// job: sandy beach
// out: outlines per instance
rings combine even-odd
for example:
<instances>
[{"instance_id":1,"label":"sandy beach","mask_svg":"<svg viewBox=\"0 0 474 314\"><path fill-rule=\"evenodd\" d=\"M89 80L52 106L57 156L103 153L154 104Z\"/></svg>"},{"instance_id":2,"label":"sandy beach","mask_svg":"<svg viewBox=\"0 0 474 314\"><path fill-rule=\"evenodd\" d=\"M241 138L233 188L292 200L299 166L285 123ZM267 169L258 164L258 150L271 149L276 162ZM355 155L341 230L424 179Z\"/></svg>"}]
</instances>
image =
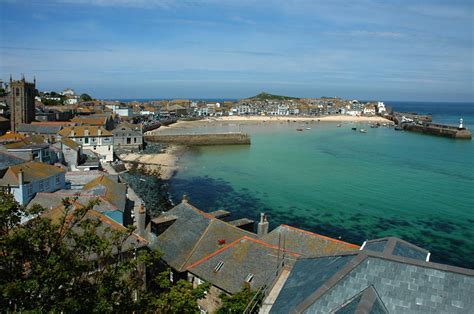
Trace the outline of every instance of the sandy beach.
<instances>
[{"instance_id":1,"label":"sandy beach","mask_svg":"<svg viewBox=\"0 0 474 314\"><path fill-rule=\"evenodd\" d=\"M123 153L119 157L124 163L128 163L127 167L131 167L132 163L138 163L144 166L147 170L154 171L158 171L160 178L164 180L169 180L175 173L178 169L177 164L181 155L185 152L186 148L182 146L176 145L170 145L164 153L154 154Z\"/></svg>"},{"instance_id":2,"label":"sandy beach","mask_svg":"<svg viewBox=\"0 0 474 314\"><path fill-rule=\"evenodd\" d=\"M391 120L378 116L352 116L338 115L336 116L319 116L315 117L293 116L235 116L215 117L192 121L179 121L168 126L163 126L158 129L145 133L150 135L163 132L172 129L185 129L211 123L225 123L258 124L270 122L320 122L359 123L383 123L394 124Z\"/></svg>"}]
</instances>

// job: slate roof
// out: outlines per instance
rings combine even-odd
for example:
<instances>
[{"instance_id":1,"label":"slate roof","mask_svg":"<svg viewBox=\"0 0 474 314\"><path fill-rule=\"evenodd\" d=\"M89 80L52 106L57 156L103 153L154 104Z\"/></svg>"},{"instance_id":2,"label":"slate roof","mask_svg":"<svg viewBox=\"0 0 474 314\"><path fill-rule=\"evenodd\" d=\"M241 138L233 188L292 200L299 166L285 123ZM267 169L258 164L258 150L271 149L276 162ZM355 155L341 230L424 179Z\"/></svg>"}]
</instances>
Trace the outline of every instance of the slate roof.
<instances>
[{"instance_id":1,"label":"slate roof","mask_svg":"<svg viewBox=\"0 0 474 314\"><path fill-rule=\"evenodd\" d=\"M60 125L44 125L26 124L22 123L17 126L17 132L43 134L53 135L58 133L62 128L62 126Z\"/></svg>"},{"instance_id":2,"label":"slate roof","mask_svg":"<svg viewBox=\"0 0 474 314\"><path fill-rule=\"evenodd\" d=\"M68 138L62 138L61 141L63 144L76 151L78 151L80 147L80 145L74 141Z\"/></svg>"},{"instance_id":3,"label":"slate roof","mask_svg":"<svg viewBox=\"0 0 474 314\"><path fill-rule=\"evenodd\" d=\"M88 135L87 136L112 136L112 133L104 128L99 126L73 126L71 127L66 127L60 131L59 132L58 134L64 137L68 137L72 138L77 137L84 137L86 133L86 129L88 131ZM98 135L100 129L102 135Z\"/></svg>"},{"instance_id":4,"label":"slate roof","mask_svg":"<svg viewBox=\"0 0 474 314\"><path fill-rule=\"evenodd\" d=\"M32 161L23 163L11 166L8 169L0 180L0 186L5 186L9 185L13 186L17 186L19 182L17 181L19 180L18 173L23 170L24 182L27 183L47 178L54 175L65 172L65 170L59 167L46 164L40 162Z\"/></svg>"},{"instance_id":5,"label":"slate roof","mask_svg":"<svg viewBox=\"0 0 474 314\"><path fill-rule=\"evenodd\" d=\"M134 124L126 122L121 122L113 131L112 129L112 133L117 133L129 130L129 131L134 132L142 132L142 124Z\"/></svg>"},{"instance_id":6,"label":"slate roof","mask_svg":"<svg viewBox=\"0 0 474 314\"><path fill-rule=\"evenodd\" d=\"M48 209L49 208L54 208L61 205L63 201L63 199L67 198L71 199L75 198L77 203L85 207L90 201L94 201L99 199L100 203L94 206L94 210L103 213L110 212L118 210L114 205L94 194L90 194L86 192L79 190L60 190L53 193L47 193L43 192L37 193L33 199L29 202L28 207L30 207L36 204Z\"/></svg>"},{"instance_id":7,"label":"slate roof","mask_svg":"<svg viewBox=\"0 0 474 314\"><path fill-rule=\"evenodd\" d=\"M26 162L27 161L23 159L5 152L0 151L0 170L10 167L10 166L15 165Z\"/></svg>"},{"instance_id":8,"label":"slate roof","mask_svg":"<svg viewBox=\"0 0 474 314\"><path fill-rule=\"evenodd\" d=\"M374 287L371 285L340 306L339 308L334 311L334 314L354 314L356 313L361 314L365 313L370 314L387 314L389 313L379 296Z\"/></svg>"},{"instance_id":9,"label":"slate roof","mask_svg":"<svg viewBox=\"0 0 474 314\"><path fill-rule=\"evenodd\" d=\"M380 252L386 254L393 255L415 259L423 261L429 260L430 252L424 249L413 244L398 238L394 237L388 237L384 238L367 241L364 243L363 248L365 250L371 250L376 252Z\"/></svg>"},{"instance_id":10,"label":"slate roof","mask_svg":"<svg viewBox=\"0 0 474 314\"><path fill-rule=\"evenodd\" d=\"M75 116L71 121L75 123L79 123L84 125L99 126L105 126L109 117L110 116L106 116L98 117L97 116L91 117L92 116L87 117Z\"/></svg>"},{"instance_id":11,"label":"slate roof","mask_svg":"<svg viewBox=\"0 0 474 314\"><path fill-rule=\"evenodd\" d=\"M286 225L281 225L273 230L262 238L262 240L274 245L280 245L284 248L296 253L307 256L311 256L332 254L346 251L350 251L359 249L359 246L335 239Z\"/></svg>"},{"instance_id":12,"label":"slate roof","mask_svg":"<svg viewBox=\"0 0 474 314\"><path fill-rule=\"evenodd\" d=\"M49 147L49 144L45 143L45 140L43 136L39 135L30 135L19 141L11 143L5 144L4 147L8 149L41 149Z\"/></svg>"},{"instance_id":13,"label":"slate roof","mask_svg":"<svg viewBox=\"0 0 474 314\"><path fill-rule=\"evenodd\" d=\"M271 285L276 277L278 271L282 265L284 255L285 259L284 264L293 264L299 254L279 251L278 247L250 237L245 236L225 246L220 249L189 266L187 270L204 280L209 282L223 290L232 294L241 291L244 284L249 284L254 291L265 285ZM223 263L221 268L217 271L214 270L219 262ZM245 280L250 276L252 278L249 282Z\"/></svg>"},{"instance_id":14,"label":"slate roof","mask_svg":"<svg viewBox=\"0 0 474 314\"><path fill-rule=\"evenodd\" d=\"M245 231L213 217L213 216L199 210L185 201L166 212L161 215L166 216L173 216L177 217L176 221L162 233L156 237L152 243L152 247L159 248L163 254L163 260L170 266L179 271L185 271L186 267L198 261L204 257L214 252L222 247L219 241L225 240L225 243L230 243L244 236L255 237L255 234Z\"/></svg>"},{"instance_id":15,"label":"slate roof","mask_svg":"<svg viewBox=\"0 0 474 314\"><path fill-rule=\"evenodd\" d=\"M93 194L99 196L113 205L119 210L123 212L125 210L126 202L126 192L127 188L126 185L115 180L108 176L103 175L96 178L88 183L84 185L83 190Z\"/></svg>"},{"instance_id":16,"label":"slate roof","mask_svg":"<svg viewBox=\"0 0 474 314\"><path fill-rule=\"evenodd\" d=\"M110 230L114 230L123 232L127 232L127 228L115 221L111 218L95 210L89 210L85 217L92 220L97 220L102 223L96 229L97 234L105 238L110 238L112 234ZM70 223L74 210L83 205L75 203L70 212L66 213L63 205L58 206L48 210L43 213L42 216L51 219L55 223L59 223L61 218L66 214L68 219L66 223ZM131 233L126 239L122 247L122 253L136 248L141 248L148 245L148 241L142 237L135 233ZM80 231L81 227L77 225L72 230ZM93 260L96 256L92 255L88 257ZM117 254L117 251L113 252Z\"/></svg>"},{"instance_id":17,"label":"slate roof","mask_svg":"<svg viewBox=\"0 0 474 314\"><path fill-rule=\"evenodd\" d=\"M370 286L376 291L380 299L380 304L374 304L374 313L383 313L384 306L389 313L408 313L429 312L452 313L466 313L473 312L474 306L474 270L434 263L393 254L394 250L390 253L365 250L342 253L335 255L310 258L303 258L297 261L269 313L286 313L290 312L299 313L328 313L343 309L341 306L347 303Z\"/></svg>"}]
</instances>

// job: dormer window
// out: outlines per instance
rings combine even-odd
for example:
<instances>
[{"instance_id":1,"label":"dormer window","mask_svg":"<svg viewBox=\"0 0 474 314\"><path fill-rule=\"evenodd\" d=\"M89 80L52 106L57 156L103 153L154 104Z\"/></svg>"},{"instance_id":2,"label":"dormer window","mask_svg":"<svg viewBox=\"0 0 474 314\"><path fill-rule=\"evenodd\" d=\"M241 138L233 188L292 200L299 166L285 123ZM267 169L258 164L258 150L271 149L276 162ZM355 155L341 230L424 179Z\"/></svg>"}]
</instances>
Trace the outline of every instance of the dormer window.
<instances>
[{"instance_id":1,"label":"dormer window","mask_svg":"<svg viewBox=\"0 0 474 314\"><path fill-rule=\"evenodd\" d=\"M222 267L223 267L224 263L223 261L219 261L215 267L214 270L214 272L217 272L215 273L219 272Z\"/></svg>"}]
</instances>

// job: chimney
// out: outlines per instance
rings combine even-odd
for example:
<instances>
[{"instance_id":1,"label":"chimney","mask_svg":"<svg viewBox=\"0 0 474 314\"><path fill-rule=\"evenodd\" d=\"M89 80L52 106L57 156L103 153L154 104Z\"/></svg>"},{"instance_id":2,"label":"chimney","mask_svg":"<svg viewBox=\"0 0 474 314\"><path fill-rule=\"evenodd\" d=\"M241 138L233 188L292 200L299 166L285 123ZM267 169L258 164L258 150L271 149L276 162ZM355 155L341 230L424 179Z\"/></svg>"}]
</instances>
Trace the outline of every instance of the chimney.
<instances>
[{"instance_id":1,"label":"chimney","mask_svg":"<svg viewBox=\"0 0 474 314\"><path fill-rule=\"evenodd\" d=\"M145 237L146 219L146 212L145 208L143 204L141 204L140 207L138 214L137 221L137 231L139 236Z\"/></svg>"},{"instance_id":2,"label":"chimney","mask_svg":"<svg viewBox=\"0 0 474 314\"><path fill-rule=\"evenodd\" d=\"M22 185L24 185L24 174L22 170L20 168L20 171L18 173L18 179L20 187Z\"/></svg>"},{"instance_id":3,"label":"chimney","mask_svg":"<svg viewBox=\"0 0 474 314\"><path fill-rule=\"evenodd\" d=\"M182 202L187 203L188 203L188 196L185 192L182 197Z\"/></svg>"},{"instance_id":4,"label":"chimney","mask_svg":"<svg viewBox=\"0 0 474 314\"><path fill-rule=\"evenodd\" d=\"M100 126L98 129L98 136L101 136L102 135L102 131Z\"/></svg>"},{"instance_id":5,"label":"chimney","mask_svg":"<svg viewBox=\"0 0 474 314\"><path fill-rule=\"evenodd\" d=\"M269 227L269 223L267 219L267 215L265 213L261 213L260 220L260 221L258 224L257 231L257 235L260 237L266 235L268 232Z\"/></svg>"}]
</instances>

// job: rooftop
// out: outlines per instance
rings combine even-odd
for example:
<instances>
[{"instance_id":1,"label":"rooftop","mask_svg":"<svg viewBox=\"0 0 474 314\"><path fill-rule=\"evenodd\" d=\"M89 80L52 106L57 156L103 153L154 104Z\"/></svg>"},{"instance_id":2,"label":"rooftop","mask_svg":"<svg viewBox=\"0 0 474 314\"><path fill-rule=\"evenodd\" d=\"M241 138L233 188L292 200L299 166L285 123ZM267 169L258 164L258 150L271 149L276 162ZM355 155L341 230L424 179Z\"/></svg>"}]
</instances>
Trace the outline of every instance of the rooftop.
<instances>
[{"instance_id":1,"label":"rooftop","mask_svg":"<svg viewBox=\"0 0 474 314\"><path fill-rule=\"evenodd\" d=\"M359 307L357 297L363 298L368 289L373 289L380 300L379 304L372 304L383 313L384 308L392 313L427 312L458 313L469 312L474 306L474 301L471 297L474 293L474 270L428 262L415 258L397 255L395 250L383 252L363 249L363 250L311 258L302 258L297 261L271 309L270 313L286 313L290 312L321 313L335 312L346 313L343 309L352 302ZM393 244L393 237L389 240Z\"/></svg>"},{"instance_id":2,"label":"rooftop","mask_svg":"<svg viewBox=\"0 0 474 314\"><path fill-rule=\"evenodd\" d=\"M9 185L16 186L19 184L19 172L22 171L23 173L24 182L29 183L33 181L41 180L54 175L66 172L62 168L35 161L32 161L10 166L4 175L0 180L0 185L5 186Z\"/></svg>"}]
</instances>

